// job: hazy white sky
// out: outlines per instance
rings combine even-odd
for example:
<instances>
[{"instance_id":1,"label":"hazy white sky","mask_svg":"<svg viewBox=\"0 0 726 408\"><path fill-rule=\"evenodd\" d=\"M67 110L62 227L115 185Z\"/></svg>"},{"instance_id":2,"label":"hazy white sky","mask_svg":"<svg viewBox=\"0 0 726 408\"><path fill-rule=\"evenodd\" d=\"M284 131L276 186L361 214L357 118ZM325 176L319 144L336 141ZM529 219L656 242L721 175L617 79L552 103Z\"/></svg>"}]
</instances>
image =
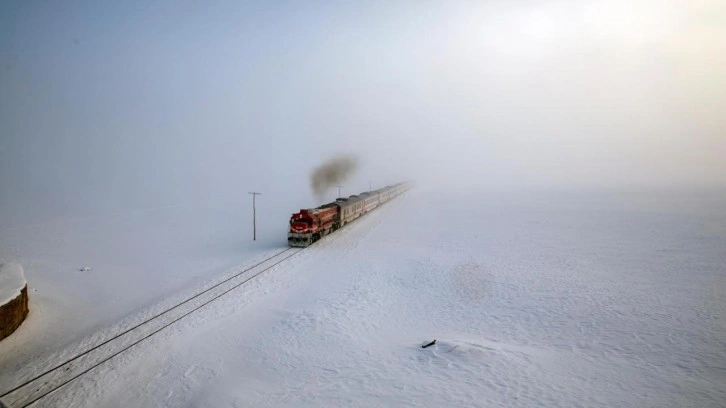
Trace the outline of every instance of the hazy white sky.
<instances>
[{"instance_id":1,"label":"hazy white sky","mask_svg":"<svg viewBox=\"0 0 726 408\"><path fill-rule=\"evenodd\" d=\"M357 153L361 166L347 193L405 178L463 186L678 186L726 184L726 1L540 1L190 2L64 2L8 1L0 3L0 216L83 206L136 207L205 196L241 195L253 189L310 200L308 174L315 165L337 153Z\"/></svg>"}]
</instances>

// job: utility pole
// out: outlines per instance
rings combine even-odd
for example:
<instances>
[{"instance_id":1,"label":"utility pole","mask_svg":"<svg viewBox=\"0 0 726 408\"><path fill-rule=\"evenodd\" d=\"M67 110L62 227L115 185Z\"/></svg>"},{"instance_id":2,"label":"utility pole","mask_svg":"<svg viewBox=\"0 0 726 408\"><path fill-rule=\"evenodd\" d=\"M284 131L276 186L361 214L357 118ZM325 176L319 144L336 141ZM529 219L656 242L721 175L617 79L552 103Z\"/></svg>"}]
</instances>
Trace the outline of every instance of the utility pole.
<instances>
[{"instance_id":1,"label":"utility pole","mask_svg":"<svg viewBox=\"0 0 726 408\"><path fill-rule=\"evenodd\" d=\"M343 187L339 185L338 187L337 185L338 189L338 196L340 199L341 195L341 187Z\"/></svg>"},{"instance_id":2,"label":"utility pole","mask_svg":"<svg viewBox=\"0 0 726 408\"><path fill-rule=\"evenodd\" d=\"M249 192L249 194L253 195L253 240L256 240L256 212L255 201L256 195L261 195L261 193L255 192Z\"/></svg>"}]
</instances>

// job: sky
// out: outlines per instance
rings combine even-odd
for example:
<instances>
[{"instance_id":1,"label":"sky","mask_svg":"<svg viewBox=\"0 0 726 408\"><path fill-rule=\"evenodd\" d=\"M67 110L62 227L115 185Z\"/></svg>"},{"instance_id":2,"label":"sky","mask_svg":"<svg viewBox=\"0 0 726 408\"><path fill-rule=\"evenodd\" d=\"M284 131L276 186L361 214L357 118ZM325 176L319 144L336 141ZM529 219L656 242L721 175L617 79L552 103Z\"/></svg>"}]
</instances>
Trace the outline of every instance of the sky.
<instances>
[{"instance_id":1,"label":"sky","mask_svg":"<svg viewBox=\"0 0 726 408\"><path fill-rule=\"evenodd\" d=\"M425 185L470 188L556 188L726 186L726 4L722 1L568 1L373 1L209 1L48 2L44 1L5 1L0 4L0 218L69 215L92 211L143 208L196 200L247 199L247 191L260 191L273 199L315 204L308 179L313 167L339 154L358 157L358 172L344 184L343 195L408 179Z\"/></svg>"}]
</instances>

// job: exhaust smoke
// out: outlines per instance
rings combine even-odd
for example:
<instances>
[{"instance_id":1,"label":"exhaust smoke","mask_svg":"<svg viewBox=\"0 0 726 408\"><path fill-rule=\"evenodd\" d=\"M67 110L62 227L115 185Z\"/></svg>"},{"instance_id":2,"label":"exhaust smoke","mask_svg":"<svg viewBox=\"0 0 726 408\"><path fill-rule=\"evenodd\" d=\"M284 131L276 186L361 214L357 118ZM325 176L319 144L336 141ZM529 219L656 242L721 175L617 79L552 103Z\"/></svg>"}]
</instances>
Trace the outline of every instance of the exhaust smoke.
<instances>
[{"instance_id":1,"label":"exhaust smoke","mask_svg":"<svg viewBox=\"0 0 726 408\"><path fill-rule=\"evenodd\" d=\"M335 187L344 182L354 173L358 165L358 158L352 155L342 155L331 158L321 165L313 169L310 176L311 187L316 197L319 201L323 200L326 192L332 187Z\"/></svg>"}]
</instances>

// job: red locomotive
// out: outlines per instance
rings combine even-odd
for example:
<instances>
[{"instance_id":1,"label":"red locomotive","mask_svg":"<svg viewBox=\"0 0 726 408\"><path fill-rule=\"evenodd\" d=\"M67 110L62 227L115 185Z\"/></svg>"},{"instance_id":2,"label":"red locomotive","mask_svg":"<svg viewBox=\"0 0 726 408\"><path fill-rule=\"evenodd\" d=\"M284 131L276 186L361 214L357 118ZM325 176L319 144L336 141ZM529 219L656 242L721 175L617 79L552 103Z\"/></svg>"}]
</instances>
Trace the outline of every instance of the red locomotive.
<instances>
[{"instance_id":1,"label":"red locomotive","mask_svg":"<svg viewBox=\"0 0 726 408\"><path fill-rule=\"evenodd\" d=\"M306 245L294 245L297 246L306 246L337 229L338 207L333 205L327 204L327 205L312 209L302 209L299 213L293 214L290 220L290 224L289 241L292 242L291 236L294 236L296 243Z\"/></svg>"},{"instance_id":2,"label":"red locomotive","mask_svg":"<svg viewBox=\"0 0 726 408\"><path fill-rule=\"evenodd\" d=\"M302 209L297 213L293 214L290 220L290 229L288 235L288 242L290 246L305 247L310 245L325 236L331 233L364 214L375 209L380 205L392 199L410 188L407 183L400 183L373 191L351 196L347 198L338 198L335 202L329 203L313 209Z\"/></svg>"}]
</instances>

